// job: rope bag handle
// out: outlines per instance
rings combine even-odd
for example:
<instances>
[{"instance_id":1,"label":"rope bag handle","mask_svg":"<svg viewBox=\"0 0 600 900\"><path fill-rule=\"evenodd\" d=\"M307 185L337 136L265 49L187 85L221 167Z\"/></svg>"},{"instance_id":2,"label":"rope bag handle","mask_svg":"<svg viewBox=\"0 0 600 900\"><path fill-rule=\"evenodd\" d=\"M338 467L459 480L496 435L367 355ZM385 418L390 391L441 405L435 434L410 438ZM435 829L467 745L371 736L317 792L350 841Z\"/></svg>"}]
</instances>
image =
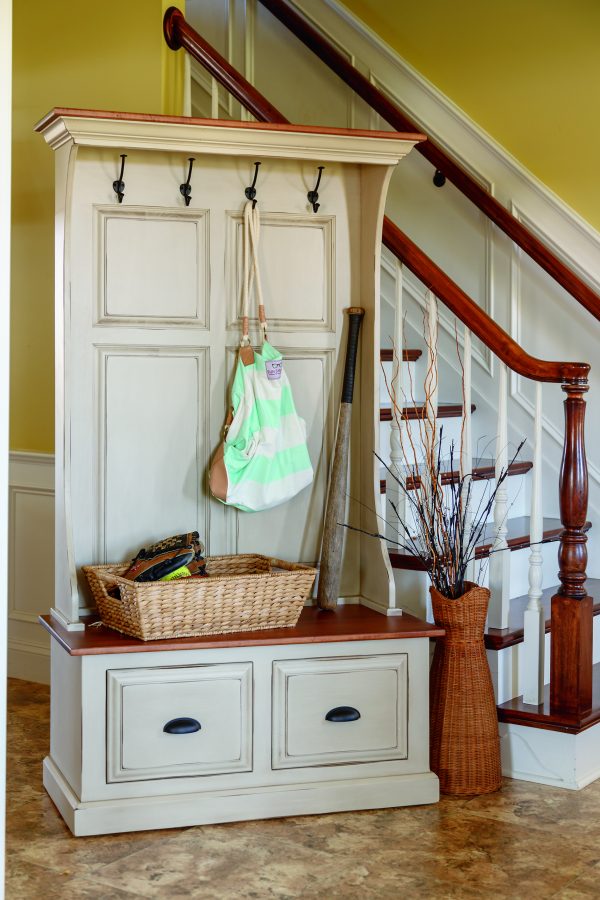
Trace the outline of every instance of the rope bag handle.
<instances>
[{"instance_id":1,"label":"rope bag handle","mask_svg":"<svg viewBox=\"0 0 600 900\"><path fill-rule=\"evenodd\" d=\"M243 219L244 237L243 249L244 253L244 271L242 295L242 335L240 343L241 348L250 346L249 329L249 299L254 285L258 303L258 316L263 342L267 339L267 325L260 278L258 255L258 247L260 232L260 214L258 208L253 206L252 201L248 201L245 206Z\"/></svg>"}]
</instances>

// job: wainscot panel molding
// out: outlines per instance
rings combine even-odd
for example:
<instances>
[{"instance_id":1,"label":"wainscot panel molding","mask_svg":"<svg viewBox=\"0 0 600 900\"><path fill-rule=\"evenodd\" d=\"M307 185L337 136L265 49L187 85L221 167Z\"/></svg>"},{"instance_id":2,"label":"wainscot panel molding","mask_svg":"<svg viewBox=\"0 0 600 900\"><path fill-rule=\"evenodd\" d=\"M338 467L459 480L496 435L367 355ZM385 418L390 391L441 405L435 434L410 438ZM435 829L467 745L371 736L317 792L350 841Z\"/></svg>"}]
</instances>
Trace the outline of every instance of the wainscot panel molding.
<instances>
[{"instance_id":1,"label":"wainscot panel molding","mask_svg":"<svg viewBox=\"0 0 600 900\"><path fill-rule=\"evenodd\" d=\"M9 458L8 647L8 676L43 683L50 683L50 657L48 636L38 623L38 616L53 605L54 591L54 454L12 451Z\"/></svg>"}]
</instances>

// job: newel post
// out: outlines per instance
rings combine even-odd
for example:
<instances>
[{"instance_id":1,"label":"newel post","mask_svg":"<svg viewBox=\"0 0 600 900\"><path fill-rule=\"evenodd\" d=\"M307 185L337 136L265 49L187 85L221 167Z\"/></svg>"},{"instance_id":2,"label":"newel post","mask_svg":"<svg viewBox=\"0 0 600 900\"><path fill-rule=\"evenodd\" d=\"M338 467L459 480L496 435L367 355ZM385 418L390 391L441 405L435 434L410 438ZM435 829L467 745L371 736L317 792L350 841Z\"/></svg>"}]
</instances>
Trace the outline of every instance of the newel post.
<instances>
[{"instance_id":1,"label":"newel post","mask_svg":"<svg viewBox=\"0 0 600 900\"><path fill-rule=\"evenodd\" d=\"M565 437L559 484L561 521L564 527L558 555L560 587L557 594L553 596L551 608L551 654L550 697L551 713L574 717L579 717L592 707L592 633L593 623L592 600L586 590L587 539L584 529L586 521L588 500L588 477L584 433L586 403L583 395L589 390L587 378L567 380L562 386L567 395L564 402L565 414Z\"/></svg>"}]
</instances>

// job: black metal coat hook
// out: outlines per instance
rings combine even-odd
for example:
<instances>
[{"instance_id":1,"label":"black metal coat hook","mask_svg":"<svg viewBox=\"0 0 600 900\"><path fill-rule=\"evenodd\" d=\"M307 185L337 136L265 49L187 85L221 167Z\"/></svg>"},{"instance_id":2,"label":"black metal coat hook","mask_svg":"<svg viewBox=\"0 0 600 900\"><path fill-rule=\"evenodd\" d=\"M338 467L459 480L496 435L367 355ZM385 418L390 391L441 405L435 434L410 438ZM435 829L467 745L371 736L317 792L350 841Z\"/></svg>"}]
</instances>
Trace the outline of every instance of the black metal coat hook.
<instances>
[{"instance_id":1,"label":"black metal coat hook","mask_svg":"<svg viewBox=\"0 0 600 900\"><path fill-rule=\"evenodd\" d=\"M191 157L188 159L189 163L189 168L186 182L180 185L180 193L184 198L186 207L189 206L191 199L191 192L192 190L190 180L191 182L191 177L193 165L195 158Z\"/></svg>"},{"instance_id":2,"label":"black metal coat hook","mask_svg":"<svg viewBox=\"0 0 600 900\"><path fill-rule=\"evenodd\" d=\"M322 166L318 166L318 176L316 184L313 190L309 191L307 194L307 198L310 204L312 204L314 214L317 213L320 205L317 201L319 196L318 190L321 180L323 169L326 167Z\"/></svg>"},{"instance_id":3,"label":"black metal coat hook","mask_svg":"<svg viewBox=\"0 0 600 900\"><path fill-rule=\"evenodd\" d=\"M124 169L125 165L125 159L127 156L127 154L120 154L121 162L121 168L119 176L117 180L113 181L113 189L117 195L119 203L122 203L124 195L125 189L125 184L123 180Z\"/></svg>"},{"instance_id":4,"label":"black metal coat hook","mask_svg":"<svg viewBox=\"0 0 600 900\"><path fill-rule=\"evenodd\" d=\"M439 188L444 186L446 182L446 178L444 174L437 168L433 177L433 184Z\"/></svg>"},{"instance_id":5,"label":"black metal coat hook","mask_svg":"<svg viewBox=\"0 0 600 900\"><path fill-rule=\"evenodd\" d=\"M255 208L257 202L256 197L256 190L255 186L257 180L258 170L261 164L258 160L255 164L255 168L253 180L251 185L245 189L245 195L247 199L252 201L253 209Z\"/></svg>"}]
</instances>

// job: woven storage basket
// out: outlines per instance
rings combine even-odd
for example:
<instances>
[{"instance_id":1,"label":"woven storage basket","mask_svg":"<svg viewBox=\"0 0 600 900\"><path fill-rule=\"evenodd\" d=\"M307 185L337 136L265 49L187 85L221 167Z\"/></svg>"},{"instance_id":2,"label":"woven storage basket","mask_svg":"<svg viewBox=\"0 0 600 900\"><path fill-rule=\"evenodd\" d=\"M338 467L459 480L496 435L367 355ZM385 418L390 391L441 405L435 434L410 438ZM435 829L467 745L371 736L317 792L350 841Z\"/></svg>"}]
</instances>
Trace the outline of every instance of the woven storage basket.
<instances>
[{"instance_id":1,"label":"woven storage basket","mask_svg":"<svg viewBox=\"0 0 600 900\"><path fill-rule=\"evenodd\" d=\"M467 591L458 599L447 599L431 586L430 591L435 622L446 630L445 636L437 640L430 675L430 767L439 777L441 791L446 794L469 795L488 793L500 789L502 779L496 702L484 642L484 630L490 593L488 589L467 582Z\"/></svg>"},{"instance_id":2,"label":"woven storage basket","mask_svg":"<svg viewBox=\"0 0 600 900\"><path fill-rule=\"evenodd\" d=\"M289 627L296 624L305 601L309 597L316 575L316 568L258 555L214 556L207 561L207 571L210 577L177 579L167 582L139 583L121 577L129 565L103 565L83 567L103 624L118 631L145 641L161 639ZM112 597L108 592L114 585L119 588L120 597Z\"/></svg>"}]
</instances>

